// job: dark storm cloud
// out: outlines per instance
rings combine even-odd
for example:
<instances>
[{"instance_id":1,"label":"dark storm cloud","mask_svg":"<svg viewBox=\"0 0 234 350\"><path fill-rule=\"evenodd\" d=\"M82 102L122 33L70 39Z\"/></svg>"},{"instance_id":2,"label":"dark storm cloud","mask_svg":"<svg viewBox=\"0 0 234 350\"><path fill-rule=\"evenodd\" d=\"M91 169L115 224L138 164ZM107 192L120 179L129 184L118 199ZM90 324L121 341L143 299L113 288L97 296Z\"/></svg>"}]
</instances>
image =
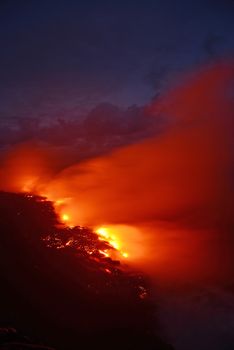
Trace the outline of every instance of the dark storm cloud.
<instances>
[{"instance_id":1,"label":"dark storm cloud","mask_svg":"<svg viewBox=\"0 0 234 350\"><path fill-rule=\"evenodd\" d=\"M64 117L66 115L65 111L48 123L44 123L40 117L36 118L24 117L10 117L2 119L0 130L0 152L4 155L6 148L30 141L39 145L47 146L64 155L67 160L66 165L71 162L95 156L109 152L115 148L123 145L130 144L148 137L154 133L160 133L167 126L166 119L159 114L153 117L149 107L141 107L134 105L127 108L121 108L115 105L107 103L103 103L98 105L81 118L77 118L75 114L76 110L73 111L74 117L68 119Z\"/></svg>"}]
</instances>

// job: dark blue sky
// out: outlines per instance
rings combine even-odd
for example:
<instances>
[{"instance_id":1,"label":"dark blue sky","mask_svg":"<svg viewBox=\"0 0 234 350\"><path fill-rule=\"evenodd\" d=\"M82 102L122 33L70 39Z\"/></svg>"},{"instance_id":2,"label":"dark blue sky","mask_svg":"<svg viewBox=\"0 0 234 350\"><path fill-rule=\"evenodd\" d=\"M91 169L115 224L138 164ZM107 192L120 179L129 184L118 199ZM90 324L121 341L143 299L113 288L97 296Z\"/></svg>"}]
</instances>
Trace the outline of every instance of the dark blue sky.
<instances>
[{"instance_id":1,"label":"dark blue sky","mask_svg":"<svg viewBox=\"0 0 234 350\"><path fill-rule=\"evenodd\" d=\"M0 40L1 44L0 63L0 117L20 116L53 118L78 116L101 102L110 102L119 105L143 104L151 99L154 95L180 79L180 74L201 64L213 61L220 57L230 57L234 52L234 2L230 0L203 0L193 1L179 0L114 1L38 0L4 0L0 6Z\"/></svg>"}]
</instances>

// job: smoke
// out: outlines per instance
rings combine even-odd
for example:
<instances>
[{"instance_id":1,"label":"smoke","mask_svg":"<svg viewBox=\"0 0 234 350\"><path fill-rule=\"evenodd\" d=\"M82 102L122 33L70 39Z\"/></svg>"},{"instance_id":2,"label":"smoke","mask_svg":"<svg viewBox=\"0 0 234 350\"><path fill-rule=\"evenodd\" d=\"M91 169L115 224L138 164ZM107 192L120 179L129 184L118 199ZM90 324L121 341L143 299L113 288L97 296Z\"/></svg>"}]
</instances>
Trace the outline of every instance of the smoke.
<instances>
[{"instance_id":1,"label":"smoke","mask_svg":"<svg viewBox=\"0 0 234 350\"><path fill-rule=\"evenodd\" d=\"M233 109L233 104L227 90L232 67L222 67L218 66L210 69L193 78L183 86L171 93L160 102L161 110L175 119L175 125L166 133L131 146L123 148L108 155L74 165L61 172L51 184L51 188L62 191L70 196L74 197L81 220L86 224L115 223L139 223L158 220L173 221L182 221L194 225L217 225L227 213L230 199L231 171L232 160L231 155L231 132L230 128ZM151 107L152 111L160 108L158 102Z\"/></svg>"},{"instance_id":2,"label":"smoke","mask_svg":"<svg viewBox=\"0 0 234 350\"><path fill-rule=\"evenodd\" d=\"M137 228L141 235L137 243L138 250L144 251L141 263L145 261L146 268L165 274L176 276L189 275L206 277L211 276L226 277L231 273L232 253L234 248L232 231L233 227L233 149L232 138L234 105L233 98L233 89L234 67L232 63L220 64L203 69L184 80L183 84L172 90L166 95L153 103L149 108L151 118L155 118L160 114L171 120L171 125L167 131L129 146L125 146L109 154L75 164L55 174L46 170L46 180L40 175L44 172L36 168L37 177L33 184L34 188L40 188L54 199L69 198L66 208L74 223L93 226L108 225L125 225ZM22 157L20 163L14 163L17 169L28 169L28 160ZM134 235L124 233L125 245L134 244ZM8 165L4 172L15 172L15 168Z\"/></svg>"}]
</instances>

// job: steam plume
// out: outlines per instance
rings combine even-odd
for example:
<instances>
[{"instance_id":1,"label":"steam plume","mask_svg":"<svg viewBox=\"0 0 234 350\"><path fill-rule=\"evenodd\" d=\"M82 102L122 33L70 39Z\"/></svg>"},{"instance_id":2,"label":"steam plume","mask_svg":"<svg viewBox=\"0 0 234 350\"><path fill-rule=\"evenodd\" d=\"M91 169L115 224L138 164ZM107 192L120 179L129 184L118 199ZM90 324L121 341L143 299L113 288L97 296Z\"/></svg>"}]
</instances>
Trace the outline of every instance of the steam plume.
<instances>
[{"instance_id":1,"label":"steam plume","mask_svg":"<svg viewBox=\"0 0 234 350\"><path fill-rule=\"evenodd\" d=\"M196 268L212 260L214 266L207 269L223 272L229 266L233 247L233 237L231 233L233 226L233 167L232 136L234 104L233 99L233 90L234 66L230 62L206 68L195 74L158 101L154 102L149 108L153 119L160 112L172 121L168 131L135 144L124 147L109 154L73 165L51 177L49 182L41 184L38 180L34 185L55 197L63 197L70 198L67 207L71 216L77 223L94 226L101 225L130 225L139 228L143 233L142 243L150 241L154 248L161 246L160 256L164 250L169 254L173 253L180 270L182 265L186 265L185 269L192 270L194 264L182 258L192 247L196 250L191 255L191 261L197 259ZM178 249L172 248L174 239L180 231L181 245L175 244ZM224 266L220 266L218 254L227 254ZM170 237L170 244L165 243L163 237ZM166 262L173 266L172 258L167 258Z\"/></svg>"}]
</instances>

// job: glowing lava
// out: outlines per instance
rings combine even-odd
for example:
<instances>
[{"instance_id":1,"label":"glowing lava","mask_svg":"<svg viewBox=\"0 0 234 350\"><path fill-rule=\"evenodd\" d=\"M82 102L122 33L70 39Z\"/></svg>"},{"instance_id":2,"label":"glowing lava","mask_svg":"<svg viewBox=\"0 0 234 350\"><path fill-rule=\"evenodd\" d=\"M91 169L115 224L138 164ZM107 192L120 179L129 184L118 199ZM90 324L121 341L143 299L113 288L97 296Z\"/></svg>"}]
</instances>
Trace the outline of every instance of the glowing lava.
<instances>
[{"instance_id":1,"label":"glowing lava","mask_svg":"<svg viewBox=\"0 0 234 350\"><path fill-rule=\"evenodd\" d=\"M106 249L101 249L99 252L103 258L110 258L116 260L124 260L128 259L132 262L140 260L144 253L141 230L135 227L122 224L112 224L96 226L97 223L90 221L87 225L97 234L100 241L107 242L110 248ZM85 215L81 202L81 211L79 211L73 197L63 196L62 192L59 188L55 190L51 188L45 183L39 184L36 176L24 176L19 182L21 191L29 195L35 195L42 196L41 201L49 201L53 203L55 211L60 220L60 223L72 229L76 226L84 227L86 224L84 219Z\"/></svg>"},{"instance_id":2,"label":"glowing lava","mask_svg":"<svg viewBox=\"0 0 234 350\"><path fill-rule=\"evenodd\" d=\"M94 230L97 235L98 235L100 240L108 242L111 248L114 248L120 255L120 257L125 258L125 259L129 257L129 254L125 251L122 250L122 245L119 238L116 236L116 232L113 232L113 229L110 227L104 227L104 226L98 228ZM75 227L74 226L74 225L71 221L71 217L67 212L65 213L63 212L64 206L65 201L66 203L66 199L59 199L54 202L55 204L55 209L60 218L61 222L62 222L71 228ZM106 257L113 257L113 254L107 250L100 250L99 253Z\"/></svg>"},{"instance_id":3,"label":"glowing lava","mask_svg":"<svg viewBox=\"0 0 234 350\"><path fill-rule=\"evenodd\" d=\"M106 241L114 248L118 251L119 251L120 255L125 258L129 258L127 257L129 256L127 252L122 251L121 246L121 244L118 238L114 235L112 230L110 229L112 228L104 227L100 227L94 231L98 234L100 240ZM100 252L106 256L108 256L108 255L106 251L102 251L104 252Z\"/></svg>"},{"instance_id":4,"label":"glowing lava","mask_svg":"<svg viewBox=\"0 0 234 350\"><path fill-rule=\"evenodd\" d=\"M115 230L111 227L102 226L93 230L98 235L99 239L108 243L111 249L99 250L99 253L104 257L109 258L128 258L129 254L125 251L122 250L122 245L117 235ZM55 210L62 223L70 228L76 227L72 221L70 213L68 213L69 210L67 205L71 198L54 198L51 194L51 196L47 193L39 193L40 196L42 196L42 200L47 200L53 202ZM33 187L33 180L22 187L22 192L31 193L27 195L31 195Z\"/></svg>"},{"instance_id":5,"label":"glowing lava","mask_svg":"<svg viewBox=\"0 0 234 350\"><path fill-rule=\"evenodd\" d=\"M61 218L63 222L68 222L70 218L69 219L69 215L65 214L63 214Z\"/></svg>"}]
</instances>

